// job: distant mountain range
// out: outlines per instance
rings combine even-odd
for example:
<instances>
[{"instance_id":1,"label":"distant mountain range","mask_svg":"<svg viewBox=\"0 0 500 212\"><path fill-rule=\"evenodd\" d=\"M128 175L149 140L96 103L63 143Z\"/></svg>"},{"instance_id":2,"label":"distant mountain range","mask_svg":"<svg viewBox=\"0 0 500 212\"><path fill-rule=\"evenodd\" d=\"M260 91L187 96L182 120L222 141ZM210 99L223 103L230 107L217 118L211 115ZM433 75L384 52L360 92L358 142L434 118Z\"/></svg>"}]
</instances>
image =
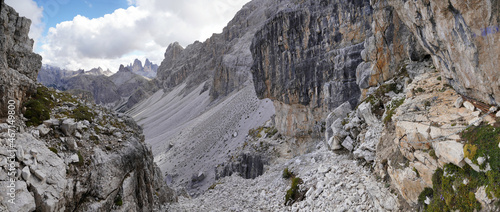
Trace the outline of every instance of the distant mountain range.
<instances>
[{"instance_id":1,"label":"distant mountain range","mask_svg":"<svg viewBox=\"0 0 500 212\"><path fill-rule=\"evenodd\" d=\"M151 81L149 77L153 78L156 74L158 66L152 63L147 58L144 67L137 58L133 63L126 67L121 65L118 72L114 73L108 70L104 70L100 67L92 69L88 71L81 70L75 71L71 71L48 65L43 65L38 74L37 81L48 87L52 87L60 90L67 91L73 94L92 101L98 104L105 105L117 109L126 109L130 106L136 103L133 99L141 99L145 96L149 96L151 91L157 91L155 82ZM145 87L147 91L144 91Z\"/></svg>"},{"instance_id":2,"label":"distant mountain range","mask_svg":"<svg viewBox=\"0 0 500 212\"><path fill-rule=\"evenodd\" d=\"M82 69L75 71L68 70L59 68L59 67L44 64L38 73L37 81L41 83L46 86L60 89L63 84L65 80L75 76L82 75L86 75L99 76L99 75L110 76L114 74L108 68L105 72L101 67L90 69L92 70L86 71Z\"/></svg>"}]
</instances>

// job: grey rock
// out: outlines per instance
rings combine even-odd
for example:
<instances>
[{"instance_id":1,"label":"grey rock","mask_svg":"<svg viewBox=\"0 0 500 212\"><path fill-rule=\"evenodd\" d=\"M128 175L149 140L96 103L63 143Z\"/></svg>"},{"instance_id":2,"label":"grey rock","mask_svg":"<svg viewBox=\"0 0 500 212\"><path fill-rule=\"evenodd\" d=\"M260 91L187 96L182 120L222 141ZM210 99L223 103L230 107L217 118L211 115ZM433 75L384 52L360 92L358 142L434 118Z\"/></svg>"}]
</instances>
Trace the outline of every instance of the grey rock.
<instances>
[{"instance_id":1,"label":"grey rock","mask_svg":"<svg viewBox=\"0 0 500 212\"><path fill-rule=\"evenodd\" d=\"M77 131L75 133L75 137L79 139L82 139L83 136Z\"/></svg>"},{"instance_id":2,"label":"grey rock","mask_svg":"<svg viewBox=\"0 0 500 212\"><path fill-rule=\"evenodd\" d=\"M354 142L351 138L350 136L347 136L342 143L342 146L348 150L351 151L354 149L354 145L353 147Z\"/></svg>"},{"instance_id":3,"label":"grey rock","mask_svg":"<svg viewBox=\"0 0 500 212\"><path fill-rule=\"evenodd\" d=\"M0 123L0 133L3 132L7 132L9 128L9 125L6 123Z\"/></svg>"},{"instance_id":4,"label":"grey rock","mask_svg":"<svg viewBox=\"0 0 500 212\"><path fill-rule=\"evenodd\" d=\"M424 49L433 59L436 68L458 92L486 103L496 104L500 98L500 91L499 80L490 77L498 75L498 60L497 56L500 49L498 45L493 46L483 45L483 41L498 35L496 26L491 25L486 17L496 20L499 16L494 5L481 0L474 9L460 2L452 3L436 0L399 1L392 0L385 1L398 15L400 19L410 30ZM454 20L450 22L450 18Z\"/></svg>"},{"instance_id":5,"label":"grey rock","mask_svg":"<svg viewBox=\"0 0 500 212\"><path fill-rule=\"evenodd\" d=\"M65 142L70 150L74 151L75 150L78 148L77 144L74 138L72 137L67 137L63 140L65 140Z\"/></svg>"},{"instance_id":6,"label":"grey rock","mask_svg":"<svg viewBox=\"0 0 500 212\"><path fill-rule=\"evenodd\" d=\"M475 110L475 106L471 103L468 101L466 101L463 103L464 107L473 112Z\"/></svg>"},{"instance_id":7,"label":"grey rock","mask_svg":"<svg viewBox=\"0 0 500 212\"><path fill-rule=\"evenodd\" d=\"M44 136L48 134L49 133L51 129L46 126L45 124L43 124L39 125L36 129L40 132L39 133L40 136Z\"/></svg>"},{"instance_id":8,"label":"grey rock","mask_svg":"<svg viewBox=\"0 0 500 212\"><path fill-rule=\"evenodd\" d=\"M78 163L79 162L79 158L77 154L74 154L70 156L70 161L69 159L70 163Z\"/></svg>"},{"instance_id":9,"label":"grey rock","mask_svg":"<svg viewBox=\"0 0 500 212\"><path fill-rule=\"evenodd\" d=\"M43 124L47 126L45 127L58 126L60 125L60 121L57 119L51 119L43 121Z\"/></svg>"},{"instance_id":10,"label":"grey rock","mask_svg":"<svg viewBox=\"0 0 500 212\"><path fill-rule=\"evenodd\" d=\"M61 129L65 135L70 136L72 136L74 133L76 129L76 124L74 120L75 119L69 118L63 121L61 125Z\"/></svg>"},{"instance_id":11,"label":"grey rock","mask_svg":"<svg viewBox=\"0 0 500 212\"><path fill-rule=\"evenodd\" d=\"M464 102L463 98L462 97L458 97L455 102L454 105L456 108L460 108Z\"/></svg>"},{"instance_id":12,"label":"grey rock","mask_svg":"<svg viewBox=\"0 0 500 212\"><path fill-rule=\"evenodd\" d=\"M356 82L362 90L363 89L370 88L369 81L372 75L372 71L371 66L373 65L369 62L363 62L357 66L356 71Z\"/></svg>"},{"instance_id":13,"label":"grey rock","mask_svg":"<svg viewBox=\"0 0 500 212\"><path fill-rule=\"evenodd\" d=\"M362 102L358 107L357 111L359 115L359 117L363 118L367 124L371 125L375 125L379 123L381 123L380 122L371 111L371 104L368 102Z\"/></svg>"},{"instance_id":14,"label":"grey rock","mask_svg":"<svg viewBox=\"0 0 500 212\"><path fill-rule=\"evenodd\" d=\"M28 166L25 166L22 170L22 178L26 181L28 181L31 175L31 174L30 170Z\"/></svg>"},{"instance_id":15,"label":"grey rock","mask_svg":"<svg viewBox=\"0 0 500 212\"><path fill-rule=\"evenodd\" d=\"M11 204L7 202L10 197L5 194L3 201L5 201L5 203L7 210L5 211L35 211L36 207L35 200L33 196L29 191L27 185L27 183L21 180L19 180L15 182L15 204ZM9 182L7 181L0 181L0 186L7 188Z\"/></svg>"},{"instance_id":16,"label":"grey rock","mask_svg":"<svg viewBox=\"0 0 500 212\"><path fill-rule=\"evenodd\" d=\"M486 159L483 157L478 157L477 160L478 164L481 165L484 163Z\"/></svg>"},{"instance_id":17,"label":"grey rock","mask_svg":"<svg viewBox=\"0 0 500 212\"><path fill-rule=\"evenodd\" d=\"M45 181L47 176L43 171L36 169L34 170L30 168L32 173L41 181L43 182Z\"/></svg>"},{"instance_id":18,"label":"grey rock","mask_svg":"<svg viewBox=\"0 0 500 212\"><path fill-rule=\"evenodd\" d=\"M18 146L17 149L16 154L18 162L19 161L24 161L25 159L24 149L20 146Z\"/></svg>"},{"instance_id":19,"label":"grey rock","mask_svg":"<svg viewBox=\"0 0 500 212\"><path fill-rule=\"evenodd\" d=\"M0 118L7 118L9 101L14 100L14 110L15 114L22 114L21 110L27 98L27 94L36 91L36 75L41 66L41 56L32 52L34 41L27 36L32 22L28 19L20 16L14 9L7 5L2 0L0 8L0 22L2 26L0 29L0 38L2 45L0 45L0 103L3 107L0 108Z\"/></svg>"}]
</instances>

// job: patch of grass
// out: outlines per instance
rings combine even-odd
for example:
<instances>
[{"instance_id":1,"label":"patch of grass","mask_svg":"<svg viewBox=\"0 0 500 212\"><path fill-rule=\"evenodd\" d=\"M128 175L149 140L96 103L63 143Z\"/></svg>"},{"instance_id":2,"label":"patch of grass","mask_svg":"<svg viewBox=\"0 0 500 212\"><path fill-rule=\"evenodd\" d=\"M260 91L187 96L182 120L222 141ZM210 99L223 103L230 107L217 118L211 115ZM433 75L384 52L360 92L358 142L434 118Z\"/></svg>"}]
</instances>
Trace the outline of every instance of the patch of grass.
<instances>
[{"instance_id":1,"label":"patch of grass","mask_svg":"<svg viewBox=\"0 0 500 212\"><path fill-rule=\"evenodd\" d=\"M299 185L302 184L303 184L303 180L301 178L297 177L293 177L292 179L291 188L288 190L287 191L285 197L285 205L291 205L295 202L300 201L304 198L305 195L304 192L299 191Z\"/></svg>"},{"instance_id":2,"label":"patch of grass","mask_svg":"<svg viewBox=\"0 0 500 212\"><path fill-rule=\"evenodd\" d=\"M426 207L426 211L448 211L452 210L467 211L481 210L481 205L477 200L474 193L480 185L481 186L485 181L485 177L484 173L479 173L472 170L469 166L465 166L463 169L452 164L446 164L444 167L444 171L441 169L436 170L432 177L433 183L433 197L430 204ZM468 181L468 183L464 185L464 180ZM431 191L425 191L429 193Z\"/></svg>"},{"instance_id":3,"label":"patch of grass","mask_svg":"<svg viewBox=\"0 0 500 212\"><path fill-rule=\"evenodd\" d=\"M418 171L415 167L413 167L413 171L416 173L417 177L420 177L420 175Z\"/></svg>"},{"instance_id":4,"label":"patch of grass","mask_svg":"<svg viewBox=\"0 0 500 212\"><path fill-rule=\"evenodd\" d=\"M392 101L390 105L388 106L388 110L386 116L383 121L384 121L385 124L390 123L388 122L392 121L392 117L396 109L404 103L405 98L403 98L401 99Z\"/></svg>"},{"instance_id":5,"label":"patch of grass","mask_svg":"<svg viewBox=\"0 0 500 212\"><path fill-rule=\"evenodd\" d=\"M116 206L122 206L123 205L123 201L120 195L118 195L114 202Z\"/></svg>"},{"instance_id":6,"label":"patch of grass","mask_svg":"<svg viewBox=\"0 0 500 212\"><path fill-rule=\"evenodd\" d=\"M100 128L96 125L95 127L94 125L94 129L95 133L100 134L101 132Z\"/></svg>"},{"instance_id":7,"label":"patch of grass","mask_svg":"<svg viewBox=\"0 0 500 212\"><path fill-rule=\"evenodd\" d=\"M265 127L260 126L262 127L259 127L255 129L253 129L253 128L249 130L248 134L252 137L256 138L260 138L263 136L259 133L261 133L264 128Z\"/></svg>"},{"instance_id":8,"label":"patch of grass","mask_svg":"<svg viewBox=\"0 0 500 212\"><path fill-rule=\"evenodd\" d=\"M86 120L90 122L91 122L95 115L91 110L90 108L86 106L78 105L73 111L73 117L78 121Z\"/></svg>"},{"instance_id":9,"label":"patch of grass","mask_svg":"<svg viewBox=\"0 0 500 212\"><path fill-rule=\"evenodd\" d=\"M79 161L78 164L79 166L83 166L84 164L84 159L79 150L77 153Z\"/></svg>"},{"instance_id":10,"label":"patch of grass","mask_svg":"<svg viewBox=\"0 0 500 212\"><path fill-rule=\"evenodd\" d=\"M56 154L58 154L58 150L57 149L53 147L48 147L50 148L48 149Z\"/></svg>"},{"instance_id":11,"label":"patch of grass","mask_svg":"<svg viewBox=\"0 0 500 212\"><path fill-rule=\"evenodd\" d=\"M441 76L438 76L437 79L439 81L443 80L442 79Z\"/></svg>"},{"instance_id":12,"label":"patch of grass","mask_svg":"<svg viewBox=\"0 0 500 212\"><path fill-rule=\"evenodd\" d=\"M426 91L422 88L420 87L419 86L416 90L417 93L422 93Z\"/></svg>"},{"instance_id":13,"label":"patch of grass","mask_svg":"<svg viewBox=\"0 0 500 212\"><path fill-rule=\"evenodd\" d=\"M27 126L36 126L41 124L45 120L50 119L50 112L53 107L55 103L52 99L51 93L48 88L42 86L38 87L36 92L30 95L30 99L23 105L27 108L23 115L28 119L26 123Z\"/></svg>"},{"instance_id":14,"label":"patch of grass","mask_svg":"<svg viewBox=\"0 0 500 212\"><path fill-rule=\"evenodd\" d=\"M466 139L467 143L466 145L469 149L464 148L464 155L467 154L467 156L473 158L470 160L474 163L479 165L477 160L480 156L486 159L486 160L483 164L479 166L482 169L486 168L486 165L489 164L492 169L486 173L485 182L486 188L486 192L490 197L492 192L495 197L500 197L500 149L498 145L500 141L500 128L487 125L482 125L478 127L473 127L466 130L461 134L462 138ZM475 154L472 154L475 146L476 147Z\"/></svg>"},{"instance_id":15,"label":"patch of grass","mask_svg":"<svg viewBox=\"0 0 500 212\"><path fill-rule=\"evenodd\" d=\"M471 144L465 144L464 147L463 151L464 153L464 157L468 158L472 160L476 154L477 148L475 145Z\"/></svg>"},{"instance_id":16,"label":"patch of grass","mask_svg":"<svg viewBox=\"0 0 500 212\"><path fill-rule=\"evenodd\" d=\"M217 183L213 183L208 189L208 190L212 190L215 189L216 186L222 183L218 182L215 182Z\"/></svg>"},{"instance_id":17,"label":"patch of grass","mask_svg":"<svg viewBox=\"0 0 500 212\"><path fill-rule=\"evenodd\" d=\"M265 133L268 135L265 137L271 138L269 137L273 137L277 132L278 134L278 130L277 129L273 127L268 127L270 128L266 128L265 131Z\"/></svg>"}]
</instances>

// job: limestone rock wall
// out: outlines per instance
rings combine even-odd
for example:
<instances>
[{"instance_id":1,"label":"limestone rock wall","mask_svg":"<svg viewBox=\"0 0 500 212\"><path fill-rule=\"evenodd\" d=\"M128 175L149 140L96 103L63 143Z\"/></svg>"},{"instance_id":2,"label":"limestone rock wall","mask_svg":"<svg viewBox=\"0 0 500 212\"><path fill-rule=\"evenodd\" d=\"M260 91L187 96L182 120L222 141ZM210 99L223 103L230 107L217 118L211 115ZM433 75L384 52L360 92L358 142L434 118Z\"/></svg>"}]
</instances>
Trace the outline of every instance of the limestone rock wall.
<instances>
[{"instance_id":1,"label":"limestone rock wall","mask_svg":"<svg viewBox=\"0 0 500 212\"><path fill-rule=\"evenodd\" d=\"M264 27L258 31L252 43L251 50L255 61L252 68L254 83L259 98L270 98L275 100L275 106L283 109L277 109L276 124L281 133L290 136L300 135L311 130L315 125L319 125L326 112L346 101L356 105L361 91L356 83L356 68L362 61L361 55L366 37L371 36L372 9L367 1L337 1L316 1L292 2L297 6L279 12L267 21Z\"/></svg>"},{"instance_id":2,"label":"limestone rock wall","mask_svg":"<svg viewBox=\"0 0 500 212\"><path fill-rule=\"evenodd\" d=\"M9 100L16 100L16 113L19 114L22 103L26 99L27 93L34 91L38 71L41 66L41 56L32 52L33 45L34 41L28 37L28 34L31 22L28 18L20 17L14 9L7 5L2 0L0 3L0 73L0 105L3 105L0 109L0 118L6 117L7 110L6 106Z\"/></svg>"},{"instance_id":3,"label":"limestone rock wall","mask_svg":"<svg viewBox=\"0 0 500 212\"><path fill-rule=\"evenodd\" d=\"M388 4L394 8L394 10L415 36L426 51L432 55L433 62L447 80L458 92L492 104L498 104L500 97L500 83L498 69L500 62L499 28L500 24L500 2L495 0L485 0L463 1L453 0L449 1L433 0L403 1L395 0L387 0Z\"/></svg>"}]
</instances>

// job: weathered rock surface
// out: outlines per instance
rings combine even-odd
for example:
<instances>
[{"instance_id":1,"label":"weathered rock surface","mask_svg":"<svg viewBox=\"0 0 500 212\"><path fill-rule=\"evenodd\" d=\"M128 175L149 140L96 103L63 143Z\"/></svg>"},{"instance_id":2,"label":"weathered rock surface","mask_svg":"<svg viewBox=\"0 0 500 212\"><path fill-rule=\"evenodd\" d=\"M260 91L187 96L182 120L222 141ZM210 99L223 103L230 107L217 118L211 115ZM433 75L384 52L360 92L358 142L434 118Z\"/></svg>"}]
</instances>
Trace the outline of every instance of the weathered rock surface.
<instances>
[{"instance_id":1,"label":"weathered rock surface","mask_svg":"<svg viewBox=\"0 0 500 212\"><path fill-rule=\"evenodd\" d=\"M498 103L500 98L500 84L498 70L500 58L500 46L498 42L500 35L498 28L500 24L500 18L497 1L477 0L472 2L458 1L425 0L411 1L387 0L388 4L394 8L400 18L416 37L421 45L432 57L434 63L444 77L458 92L491 104Z\"/></svg>"},{"instance_id":2,"label":"weathered rock surface","mask_svg":"<svg viewBox=\"0 0 500 212\"><path fill-rule=\"evenodd\" d=\"M251 50L255 61L252 70L254 82L258 97L263 98L270 98L274 100L277 109L276 120L277 127L282 134L289 136L296 136L311 130L318 136L313 127L322 121L329 111L335 108L344 102L348 101L356 106L360 91L356 83L356 68L362 61L361 54L365 39L371 32L372 10L368 1L325 1L321 2L309 1L295 4L292 8L279 12L269 19L263 28L258 31L252 43ZM306 110L307 118L300 118ZM284 113L279 111L289 111Z\"/></svg>"},{"instance_id":3,"label":"weathered rock surface","mask_svg":"<svg viewBox=\"0 0 500 212\"><path fill-rule=\"evenodd\" d=\"M0 104L3 106L0 109L0 118L7 117L7 107L9 100L14 100L15 110L16 114L20 114L22 103L26 100L28 93L33 92L35 87L36 76L41 66L41 56L32 52L33 45L34 41L28 37L29 28L31 24L30 20L24 17L19 17L18 13L12 8L1 1L0 22Z\"/></svg>"}]
</instances>

